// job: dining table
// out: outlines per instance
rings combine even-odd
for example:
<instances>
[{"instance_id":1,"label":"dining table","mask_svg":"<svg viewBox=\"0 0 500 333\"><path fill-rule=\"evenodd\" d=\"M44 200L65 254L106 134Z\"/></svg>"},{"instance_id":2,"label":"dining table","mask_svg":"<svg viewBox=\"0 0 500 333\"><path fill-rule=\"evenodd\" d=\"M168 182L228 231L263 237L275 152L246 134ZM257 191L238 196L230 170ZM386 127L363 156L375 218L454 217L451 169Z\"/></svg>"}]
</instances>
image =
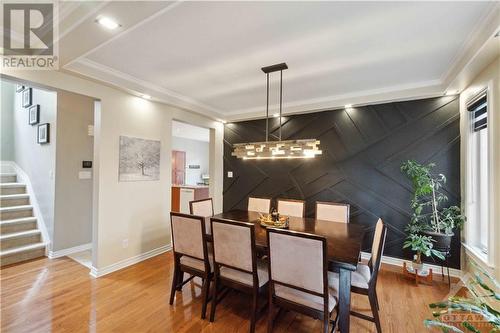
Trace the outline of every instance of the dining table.
<instances>
[{"instance_id":1,"label":"dining table","mask_svg":"<svg viewBox=\"0 0 500 333\"><path fill-rule=\"evenodd\" d=\"M320 235L326 238L327 242L328 270L339 274L339 294L338 325L340 332L345 333L349 332L350 326L350 306L351 272L356 271L360 259L362 244L366 229L364 226L357 224L319 220L314 218L304 217L294 217L290 216L288 229L294 231ZM251 223L255 224L255 239L257 251L267 251L267 245L266 228L260 225L260 219L261 213L243 210L231 210L212 216L216 218Z\"/></svg>"}]
</instances>

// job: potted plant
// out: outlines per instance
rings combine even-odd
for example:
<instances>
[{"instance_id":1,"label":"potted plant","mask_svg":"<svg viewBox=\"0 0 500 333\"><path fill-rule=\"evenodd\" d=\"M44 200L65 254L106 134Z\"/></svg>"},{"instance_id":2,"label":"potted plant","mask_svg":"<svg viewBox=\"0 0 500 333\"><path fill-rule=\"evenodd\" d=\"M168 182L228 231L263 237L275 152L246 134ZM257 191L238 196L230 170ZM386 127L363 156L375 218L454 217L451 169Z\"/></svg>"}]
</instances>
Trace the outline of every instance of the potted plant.
<instances>
[{"instance_id":1,"label":"potted plant","mask_svg":"<svg viewBox=\"0 0 500 333\"><path fill-rule=\"evenodd\" d=\"M443 253L433 248L433 241L431 237L425 235L413 233L409 235L403 245L403 248L411 248L412 251L416 252L412 265L413 269L422 272L424 272L422 260L422 255L429 257L434 256L441 259L445 259Z\"/></svg>"},{"instance_id":2,"label":"potted plant","mask_svg":"<svg viewBox=\"0 0 500 333\"><path fill-rule=\"evenodd\" d=\"M464 333L463 328L468 332L473 332L480 333L480 327L469 319L475 319L470 314L477 314L483 319L479 322L483 324L483 321L489 325L488 332L500 332L500 312L494 308L494 303L500 301L500 286L492 276L478 266L474 264L475 268L474 277L466 281L466 285L471 297L461 297L456 295L449 297L446 301L429 304L430 309L431 308L434 319L429 319L424 321L425 326L429 328L436 327L440 328L444 332L451 332ZM456 317L462 319L459 321L449 321L450 318L454 318L453 314L458 314ZM464 316L459 314L468 314ZM482 324L482 328L486 327Z\"/></svg>"},{"instance_id":3,"label":"potted plant","mask_svg":"<svg viewBox=\"0 0 500 333\"><path fill-rule=\"evenodd\" d=\"M411 201L411 207L413 211L411 221L406 230L411 234L423 234L431 237L435 241L434 248L446 252L450 249L451 240L455 229L462 229L465 219L460 208L456 206L442 207L448 200L442 188L446 181L446 177L442 174L434 174L432 170L436 164L432 163L425 165L420 164L415 161L410 160L402 163L401 170L412 182L414 192Z\"/></svg>"}]
</instances>

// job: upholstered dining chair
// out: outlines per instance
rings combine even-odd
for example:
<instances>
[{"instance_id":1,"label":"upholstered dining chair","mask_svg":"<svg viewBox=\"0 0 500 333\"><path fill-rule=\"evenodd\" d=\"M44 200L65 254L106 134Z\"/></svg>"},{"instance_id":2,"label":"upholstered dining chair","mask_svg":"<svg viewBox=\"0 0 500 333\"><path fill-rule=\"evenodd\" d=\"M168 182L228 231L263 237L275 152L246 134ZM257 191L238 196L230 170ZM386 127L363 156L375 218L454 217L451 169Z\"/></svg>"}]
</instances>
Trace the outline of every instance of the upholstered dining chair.
<instances>
[{"instance_id":1,"label":"upholstered dining chair","mask_svg":"<svg viewBox=\"0 0 500 333\"><path fill-rule=\"evenodd\" d=\"M210 217L214 215L213 202L212 198L209 198L205 199L190 201L189 203L190 209L190 213L193 215L205 217L206 230L207 234L211 234L210 219Z\"/></svg>"},{"instance_id":2,"label":"upholstered dining chair","mask_svg":"<svg viewBox=\"0 0 500 333\"><path fill-rule=\"evenodd\" d=\"M254 332L259 308L258 299L260 294L266 290L268 279L267 265L256 257L254 224L213 218L211 220L212 228L214 259L214 282L210 317L210 321L214 322L217 303L220 302L219 295L219 290L222 286L232 289L236 289L252 296L251 320L250 325L250 332Z\"/></svg>"},{"instance_id":3,"label":"upholstered dining chair","mask_svg":"<svg viewBox=\"0 0 500 333\"><path fill-rule=\"evenodd\" d=\"M376 288L378 274L385 244L385 240L387 232L387 228L381 219L378 219L376 226L372 244L371 257L367 264L359 263L356 271L351 274L351 291L355 293L366 295L368 296L373 317L368 316L357 312L351 311L351 315L370 321L375 323L376 327L378 333L382 333L379 316L379 303ZM339 277L337 273L332 273L330 276L330 282L337 286L339 282Z\"/></svg>"},{"instance_id":4,"label":"upholstered dining chair","mask_svg":"<svg viewBox=\"0 0 500 333\"><path fill-rule=\"evenodd\" d=\"M195 277L199 277L203 280L202 289L202 303L201 318L204 319L206 315L206 311L209 295L210 282L213 276L213 258L211 257L207 248L205 225L203 217L171 212L171 225L173 246L174 264L174 270L170 298L170 305L173 305L176 290L180 291L183 285L187 283ZM184 281L184 273L192 275Z\"/></svg>"},{"instance_id":5,"label":"upholstered dining chair","mask_svg":"<svg viewBox=\"0 0 500 333\"><path fill-rule=\"evenodd\" d=\"M249 197L248 202L248 206L247 210L262 213L268 213L270 212L271 204L271 199L267 198L266 198Z\"/></svg>"},{"instance_id":6,"label":"upholstered dining chair","mask_svg":"<svg viewBox=\"0 0 500 333\"><path fill-rule=\"evenodd\" d=\"M323 321L323 332L328 333L331 322L334 330L336 322L330 320L332 314L337 307L338 301L338 287L330 284L328 277L327 244L326 239L321 236L271 228L267 231L269 266L269 299L268 332L272 332L275 315L275 307L296 311Z\"/></svg>"},{"instance_id":7,"label":"upholstered dining chair","mask_svg":"<svg viewBox=\"0 0 500 333\"><path fill-rule=\"evenodd\" d=\"M338 222L347 223L349 222L349 213L350 205L348 204L329 202L322 202L316 201L316 219L321 220Z\"/></svg>"},{"instance_id":8,"label":"upholstered dining chair","mask_svg":"<svg viewBox=\"0 0 500 333\"><path fill-rule=\"evenodd\" d=\"M305 213L305 201L300 200L286 199L278 199L277 202L277 209L279 214L281 215L297 217L304 217Z\"/></svg>"}]
</instances>

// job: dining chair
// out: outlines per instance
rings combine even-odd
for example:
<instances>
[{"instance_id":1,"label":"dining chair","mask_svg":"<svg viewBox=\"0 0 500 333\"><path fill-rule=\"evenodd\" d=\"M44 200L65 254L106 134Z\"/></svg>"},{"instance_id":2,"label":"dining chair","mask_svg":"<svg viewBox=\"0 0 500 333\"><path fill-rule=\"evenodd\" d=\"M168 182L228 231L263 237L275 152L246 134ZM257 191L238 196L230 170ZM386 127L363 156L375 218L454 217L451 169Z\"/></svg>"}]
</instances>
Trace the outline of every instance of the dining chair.
<instances>
[{"instance_id":1,"label":"dining chair","mask_svg":"<svg viewBox=\"0 0 500 333\"><path fill-rule=\"evenodd\" d=\"M189 203L190 210L190 214L194 215L199 216L205 217L206 230L207 234L211 234L210 219L210 217L214 215L213 202L212 198L208 198L204 199L191 201Z\"/></svg>"},{"instance_id":2,"label":"dining chair","mask_svg":"<svg viewBox=\"0 0 500 333\"><path fill-rule=\"evenodd\" d=\"M248 202L248 206L247 210L262 213L267 213L267 215L270 211L271 205L271 199L267 198L266 198L249 197Z\"/></svg>"},{"instance_id":3,"label":"dining chair","mask_svg":"<svg viewBox=\"0 0 500 333\"><path fill-rule=\"evenodd\" d=\"M210 321L213 322L215 318L216 305L222 300L218 299L220 287L224 287L241 291L252 296L251 320L250 325L250 332L254 332L259 308L258 300L259 294L266 290L268 279L267 265L262 261L257 260L256 254L255 235L254 224L221 219L211 218L213 237L214 265L214 282L210 317Z\"/></svg>"},{"instance_id":4,"label":"dining chair","mask_svg":"<svg viewBox=\"0 0 500 333\"><path fill-rule=\"evenodd\" d=\"M271 228L267 230L269 275L269 299L268 332L272 332L275 318L275 307L295 311L323 321L323 332L329 332L330 322L335 329L335 321L330 320L332 313L337 309L338 299L338 287L329 283L328 275L327 246L326 238L321 236L291 231Z\"/></svg>"},{"instance_id":5,"label":"dining chair","mask_svg":"<svg viewBox=\"0 0 500 333\"><path fill-rule=\"evenodd\" d=\"M277 202L277 209L279 214L281 215L297 217L304 217L305 215L305 201L300 200L288 199L278 199Z\"/></svg>"},{"instance_id":6,"label":"dining chair","mask_svg":"<svg viewBox=\"0 0 500 333\"><path fill-rule=\"evenodd\" d=\"M316 201L316 219L319 220L331 221L336 222L349 223L349 213L350 205L348 204L329 202L322 202Z\"/></svg>"},{"instance_id":7,"label":"dining chair","mask_svg":"<svg viewBox=\"0 0 500 333\"><path fill-rule=\"evenodd\" d=\"M180 291L183 285L187 283L195 277L199 277L203 280L202 289L202 303L201 318L204 319L206 315L206 310L209 298L210 282L213 276L213 258L211 257L207 248L204 218L201 216L195 216L186 214L170 212L171 222L172 237L174 261L174 270L170 298L170 305L173 305L176 290ZM184 281L184 273L192 275Z\"/></svg>"},{"instance_id":8,"label":"dining chair","mask_svg":"<svg viewBox=\"0 0 500 333\"><path fill-rule=\"evenodd\" d=\"M355 293L366 295L368 296L373 317L368 316L357 312L351 311L351 315L370 321L375 323L376 327L378 333L382 333L380 322L379 313L379 303L376 291L377 278L381 263L385 242L387 232L387 228L381 219L378 219L376 226L372 244L371 257L367 264L359 263L356 271L352 272L351 277L351 291ZM339 280L338 273L331 273L331 282L338 286Z\"/></svg>"}]
</instances>

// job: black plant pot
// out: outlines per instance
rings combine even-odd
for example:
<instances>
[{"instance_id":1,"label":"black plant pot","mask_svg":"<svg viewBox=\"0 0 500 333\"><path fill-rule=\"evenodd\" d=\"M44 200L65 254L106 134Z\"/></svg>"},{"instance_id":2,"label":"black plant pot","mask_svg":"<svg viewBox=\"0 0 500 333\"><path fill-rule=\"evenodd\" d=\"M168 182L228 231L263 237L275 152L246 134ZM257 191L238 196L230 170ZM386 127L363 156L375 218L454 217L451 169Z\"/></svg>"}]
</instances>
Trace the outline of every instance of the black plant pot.
<instances>
[{"instance_id":1,"label":"black plant pot","mask_svg":"<svg viewBox=\"0 0 500 333\"><path fill-rule=\"evenodd\" d=\"M447 234L430 231L424 231L423 234L427 236L431 236L434 241L435 241L433 244L433 248L439 251L446 252L450 251L451 245L451 240L454 234L453 233Z\"/></svg>"}]
</instances>

